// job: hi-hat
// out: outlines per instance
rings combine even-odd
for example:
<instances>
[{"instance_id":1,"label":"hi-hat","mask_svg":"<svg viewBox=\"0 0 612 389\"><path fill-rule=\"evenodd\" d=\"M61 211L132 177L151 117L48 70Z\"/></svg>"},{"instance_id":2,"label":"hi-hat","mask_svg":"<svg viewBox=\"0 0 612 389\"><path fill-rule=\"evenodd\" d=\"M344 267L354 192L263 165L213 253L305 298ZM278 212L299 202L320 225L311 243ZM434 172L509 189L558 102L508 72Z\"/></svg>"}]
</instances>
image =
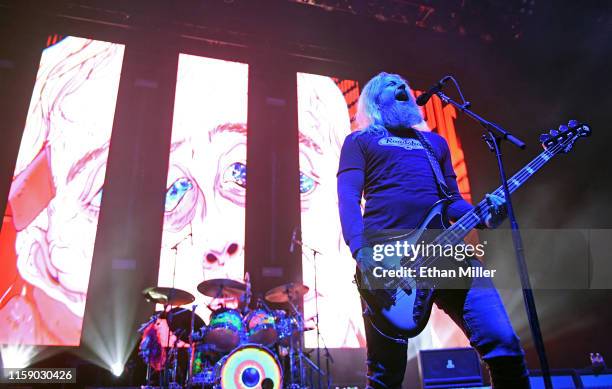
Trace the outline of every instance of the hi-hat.
<instances>
[{"instance_id":1,"label":"hi-hat","mask_svg":"<svg viewBox=\"0 0 612 389\"><path fill-rule=\"evenodd\" d=\"M195 296L188 292L183 290L174 288L166 287L149 287L142 292L146 299L150 301L165 305L169 305L176 306L188 304L195 301Z\"/></svg>"},{"instance_id":2,"label":"hi-hat","mask_svg":"<svg viewBox=\"0 0 612 389\"><path fill-rule=\"evenodd\" d=\"M207 296L215 298L221 298L240 297L246 290L246 285L241 282L229 279L209 279L211 280L206 280L199 284L197 288L200 293Z\"/></svg>"},{"instance_id":3,"label":"hi-hat","mask_svg":"<svg viewBox=\"0 0 612 389\"><path fill-rule=\"evenodd\" d=\"M268 302L275 303L282 303L292 301L303 296L308 292L309 288L303 284L297 283L286 283L288 284L281 285L270 290L265 294L265 298Z\"/></svg>"}]
</instances>

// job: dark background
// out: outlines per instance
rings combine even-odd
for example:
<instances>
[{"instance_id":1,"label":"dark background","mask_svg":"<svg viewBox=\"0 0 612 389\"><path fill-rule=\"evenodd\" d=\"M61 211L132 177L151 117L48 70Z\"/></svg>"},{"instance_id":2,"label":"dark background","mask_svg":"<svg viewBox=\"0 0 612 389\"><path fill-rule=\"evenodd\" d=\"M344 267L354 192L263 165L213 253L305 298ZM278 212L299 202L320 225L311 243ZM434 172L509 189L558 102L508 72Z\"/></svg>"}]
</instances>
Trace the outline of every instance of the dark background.
<instances>
[{"instance_id":1,"label":"dark background","mask_svg":"<svg viewBox=\"0 0 612 389\"><path fill-rule=\"evenodd\" d=\"M606 1L425 1L413 2L435 10L426 20L407 7L407 21L379 20L373 2L397 7L408 2L353 1L352 13L288 1L64 1L0 1L0 195L0 210L4 208L41 51L49 34L72 35L127 44L113 133L83 337L87 338L87 322L110 320L102 309L94 310L92 301L102 301L108 288L132 280L126 294L136 296L143 286L156 283L165 185L177 56L181 52L250 63L249 122L249 186L247 207L246 260L257 288L264 290L280 282L261 274L262 267L281 266L286 278L301 281L299 253L288 253L291 228L299 222L299 211L295 71L302 71L359 80L361 85L381 70L402 74L416 89L425 89L447 73L456 76L475 111L512 131L529 144L525 152L504 144L504 155L509 173L520 168L541 150L537 140L541 131L575 119L590 123L594 136L581 141L569 155L556 158L514 197L518 220L522 228L567 228L608 229L612 223L610 156L610 74L612 67L612 11ZM537 290L535 296L551 366L555 368L587 366L589 352L598 351L612 361L610 290ZM479 126L460 116L456 124L462 141L475 200L498 185L495 161L480 138ZM501 290L503 296L524 345L530 368L538 368L519 291ZM137 270L129 275L113 273L113 258L134 258ZM141 90L133 84L138 77L157 81L157 90ZM286 106L269 106L268 97L286 100ZM153 308L142 305L140 318ZM133 224L120 223L128 214ZM414 361L409 368L416 373Z\"/></svg>"}]
</instances>

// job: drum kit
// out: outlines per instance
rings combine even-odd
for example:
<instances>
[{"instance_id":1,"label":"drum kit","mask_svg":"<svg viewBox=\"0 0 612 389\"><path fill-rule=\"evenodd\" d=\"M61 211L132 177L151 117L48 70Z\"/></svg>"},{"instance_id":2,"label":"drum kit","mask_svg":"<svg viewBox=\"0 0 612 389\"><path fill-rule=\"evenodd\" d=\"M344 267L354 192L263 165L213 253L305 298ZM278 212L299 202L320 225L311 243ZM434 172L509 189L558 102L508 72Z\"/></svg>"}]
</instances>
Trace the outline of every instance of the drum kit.
<instances>
[{"instance_id":1,"label":"drum kit","mask_svg":"<svg viewBox=\"0 0 612 389\"><path fill-rule=\"evenodd\" d=\"M196 301L193 295L180 289L161 287L146 288L143 292L146 300L164 305L164 309L154 314L148 322L142 324L139 330L141 337L139 354L147 365L147 387L152 387L153 381L158 377L160 386L175 387L228 388L285 388L294 389L313 388L313 376L325 375L323 371L305 355L302 341L304 332L315 328L306 326L304 318L297 308L297 303L310 290L307 286L296 283L288 283L269 290L254 304L254 308L249 308L251 300L250 283L247 276L244 282L227 279L213 279L204 281L197 286L199 292L218 301L239 301L237 308L232 308L227 304L207 308L211 310L210 318L207 324L195 312L195 304L191 309L181 308ZM271 309L267 303L283 304L287 309Z\"/></svg>"}]
</instances>

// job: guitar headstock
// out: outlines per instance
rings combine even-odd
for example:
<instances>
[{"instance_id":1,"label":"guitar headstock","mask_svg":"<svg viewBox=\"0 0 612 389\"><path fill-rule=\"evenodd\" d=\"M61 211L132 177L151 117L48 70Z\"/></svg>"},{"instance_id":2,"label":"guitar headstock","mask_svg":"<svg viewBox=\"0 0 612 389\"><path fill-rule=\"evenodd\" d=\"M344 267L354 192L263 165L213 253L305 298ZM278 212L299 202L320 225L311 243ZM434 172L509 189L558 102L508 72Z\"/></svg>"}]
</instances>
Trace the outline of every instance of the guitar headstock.
<instances>
[{"instance_id":1,"label":"guitar headstock","mask_svg":"<svg viewBox=\"0 0 612 389\"><path fill-rule=\"evenodd\" d=\"M548 150L554 147L560 147L557 151L566 153L570 151L575 143L579 138L586 137L591 135L591 129L587 124L581 123L575 120L570 120L567 125L563 124L559 126L558 130L553 129L548 132L540 135L540 141L544 149Z\"/></svg>"}]
</instances>

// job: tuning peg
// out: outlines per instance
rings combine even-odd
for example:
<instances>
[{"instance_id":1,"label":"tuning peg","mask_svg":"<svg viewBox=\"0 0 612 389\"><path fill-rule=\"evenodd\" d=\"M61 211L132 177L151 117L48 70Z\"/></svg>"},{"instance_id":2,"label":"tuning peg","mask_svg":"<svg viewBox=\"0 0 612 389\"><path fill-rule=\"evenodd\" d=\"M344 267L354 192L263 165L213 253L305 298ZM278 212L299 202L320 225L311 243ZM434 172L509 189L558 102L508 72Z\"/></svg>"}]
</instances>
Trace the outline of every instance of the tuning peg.
<instances>
[{"instance_id":1,"label":"tuning peg","mask_svg":"<svg viewBox=\"0 0 612 389\"><path fill-rule=\"evenodd\" d=\"M563 124L561 124L558 128L559 132L564 133L562 132L566 132L568 130L568 126Z\"/></svg>"},{"instance_id":2,"label":"tuning peg","mask_svg":"<svg viewBox=\"0 0 612 389\"><path fill-rule=\"evenodd\" d=\"M549 134L545 133L544 133L540 135L539 139L540 143L544 143L548 141L552 137Z\"/></svg>"},{"instance_id":3,"label":"tuning peg","mask_svg":"<svg viewBox=\"0 0 612 389\"><path fill-rule=\"evenodd\" d=\"M580 126L579 132L581 136L590 136L592 131L591 132L591 128L587 125L583 123Z\"/></svg>"},{"instance_id":4,"label":"tuning peg","mask_svg":"<svg viewBox=\"0 0 612 389\"><path fill-rule=\"evenodd\" d=\"M559 133L560 132L554 129L551 129L549 132L552 137L556 137Z\"/></svg>"},{"instance_id":5,"label":"tuning peg","mask_svg":"<svg viewBox=\"0 0 612 389\"><path fill-rule=\"evenodd\" d=\"M573 129L579 126L579 124L577 120L575 120L571 119L573 120L568 121L568 127L572 129Z\"/></svg>"}]
</instances>

